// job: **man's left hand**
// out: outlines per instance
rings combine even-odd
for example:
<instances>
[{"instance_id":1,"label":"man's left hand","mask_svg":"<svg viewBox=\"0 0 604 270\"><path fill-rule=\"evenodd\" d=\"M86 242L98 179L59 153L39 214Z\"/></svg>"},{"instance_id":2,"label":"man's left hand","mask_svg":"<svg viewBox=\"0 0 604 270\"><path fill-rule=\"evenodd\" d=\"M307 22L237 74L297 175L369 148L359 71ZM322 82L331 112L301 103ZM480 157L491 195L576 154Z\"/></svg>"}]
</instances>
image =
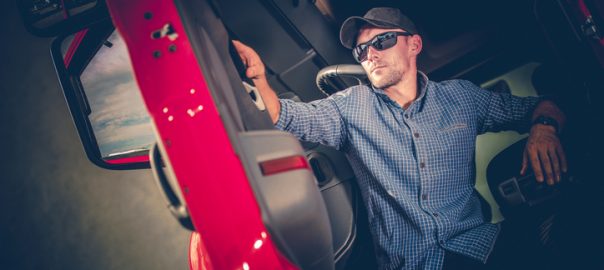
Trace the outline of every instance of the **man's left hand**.
<instances>
[{"instance_id":1,"label":"man's left hand","mask_svg":"<svg viewBox=\"0 0 604 270\"><path fill-rule=\"evenodd\" d=\"M529 160L538 182L544 182L544 175L546 176L548 185L553 185L561 180L561 172L566 173L567 171L567 163L565 153L556 132L555 128L551 126L540 124L536 124L531 129L527 144L524 151L522 166L520 174L524 175L527 170Z\"/></svg>"}]
</instances>

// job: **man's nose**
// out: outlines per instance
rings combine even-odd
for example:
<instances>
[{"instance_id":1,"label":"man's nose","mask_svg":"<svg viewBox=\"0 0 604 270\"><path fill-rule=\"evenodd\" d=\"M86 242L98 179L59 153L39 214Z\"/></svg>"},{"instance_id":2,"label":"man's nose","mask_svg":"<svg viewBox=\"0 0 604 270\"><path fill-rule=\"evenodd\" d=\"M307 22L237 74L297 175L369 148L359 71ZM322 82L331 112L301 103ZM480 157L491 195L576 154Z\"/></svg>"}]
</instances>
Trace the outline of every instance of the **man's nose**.
<instances>
[{"instance_id":1,"label":"man's nose","mask_svg":"<svg viewBox=\"0 0 604 270\"><path fill-rule=\"evenodd\" d=\"M372 46L368 46L367 53L367 59L370 60L378 59L379 57L379 51Z\"/></svg>"}]
</instances>

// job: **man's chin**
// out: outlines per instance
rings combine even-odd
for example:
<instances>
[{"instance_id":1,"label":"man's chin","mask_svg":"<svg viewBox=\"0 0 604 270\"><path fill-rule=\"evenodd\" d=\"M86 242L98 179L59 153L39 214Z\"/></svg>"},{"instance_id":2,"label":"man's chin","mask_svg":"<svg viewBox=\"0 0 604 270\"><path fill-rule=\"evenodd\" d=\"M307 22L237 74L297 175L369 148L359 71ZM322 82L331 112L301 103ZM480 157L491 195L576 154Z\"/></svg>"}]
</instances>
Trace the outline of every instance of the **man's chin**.
<instances>
[{"instance_id":1,"label":"man's chin","mask_svg":"<svg viewBox=\"0 0 604 270\"><path fill-rule=\"evenodd\" d=\"M382 80L370 80L373 86L374 87L378 89L383 89L389 86L387 83Z\"/></svg>"},{"instance_id":2,"label":"man's chin","mask_svg":"<svg viewBox=\"0 0 604 270\"><path fill-rule=\"evenodd\" d=\"M388 76L391 74L384 74L384 76L370 76L369 79L374 88L381 89L385 89L389 87L394 85L400 81L400 78L398 78L394 76Z\"/></svg>"}]
</instances>

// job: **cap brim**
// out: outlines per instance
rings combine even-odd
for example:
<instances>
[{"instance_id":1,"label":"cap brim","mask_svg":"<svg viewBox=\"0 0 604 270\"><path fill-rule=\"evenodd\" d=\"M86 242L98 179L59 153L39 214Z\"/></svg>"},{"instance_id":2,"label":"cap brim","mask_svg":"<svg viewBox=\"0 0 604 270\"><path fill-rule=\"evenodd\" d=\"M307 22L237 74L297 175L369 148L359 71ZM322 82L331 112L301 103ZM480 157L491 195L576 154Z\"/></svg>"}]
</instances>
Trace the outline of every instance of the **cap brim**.
<instances>
[{"instance_id":1,"label":"cap brim","mask_svg":"<svg viewBox=\"0 0 604 270\"><path fill-rule=\"evenodd\" d=\"M355 45L358 32L361 28L367 24L377 27L384 28L400 28L400 26L394 25L387 23L379 21L368 19L362 17L356 16L352 16L345 20L340 30L340 40L343 46L351 50Z\"/></svg>"}]
</instances>

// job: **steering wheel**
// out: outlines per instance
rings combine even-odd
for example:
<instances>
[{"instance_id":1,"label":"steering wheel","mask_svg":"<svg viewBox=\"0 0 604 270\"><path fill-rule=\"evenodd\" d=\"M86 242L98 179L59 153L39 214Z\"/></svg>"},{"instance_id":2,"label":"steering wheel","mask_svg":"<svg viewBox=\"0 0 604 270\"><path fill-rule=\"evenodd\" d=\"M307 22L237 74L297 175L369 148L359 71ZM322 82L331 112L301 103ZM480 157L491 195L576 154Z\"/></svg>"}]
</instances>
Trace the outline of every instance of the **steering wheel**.
<instances>
[{"instance_id":1,"label":"steering wheel","mask_svg":"<svg viewBox=\"0 0 604 270\"><path fill-rule=\"evenodd\" d=\"M364 70L360 65L345 64L336 65L328 66L324 68L319 71L316 77L316 84L318 88L321 92L327 96L329 96L328 89L336 88L330 84L330 80L339 77L351 77L357 80L359 85L363 83L367 76Z\"/></svg>"}]
</instances>

